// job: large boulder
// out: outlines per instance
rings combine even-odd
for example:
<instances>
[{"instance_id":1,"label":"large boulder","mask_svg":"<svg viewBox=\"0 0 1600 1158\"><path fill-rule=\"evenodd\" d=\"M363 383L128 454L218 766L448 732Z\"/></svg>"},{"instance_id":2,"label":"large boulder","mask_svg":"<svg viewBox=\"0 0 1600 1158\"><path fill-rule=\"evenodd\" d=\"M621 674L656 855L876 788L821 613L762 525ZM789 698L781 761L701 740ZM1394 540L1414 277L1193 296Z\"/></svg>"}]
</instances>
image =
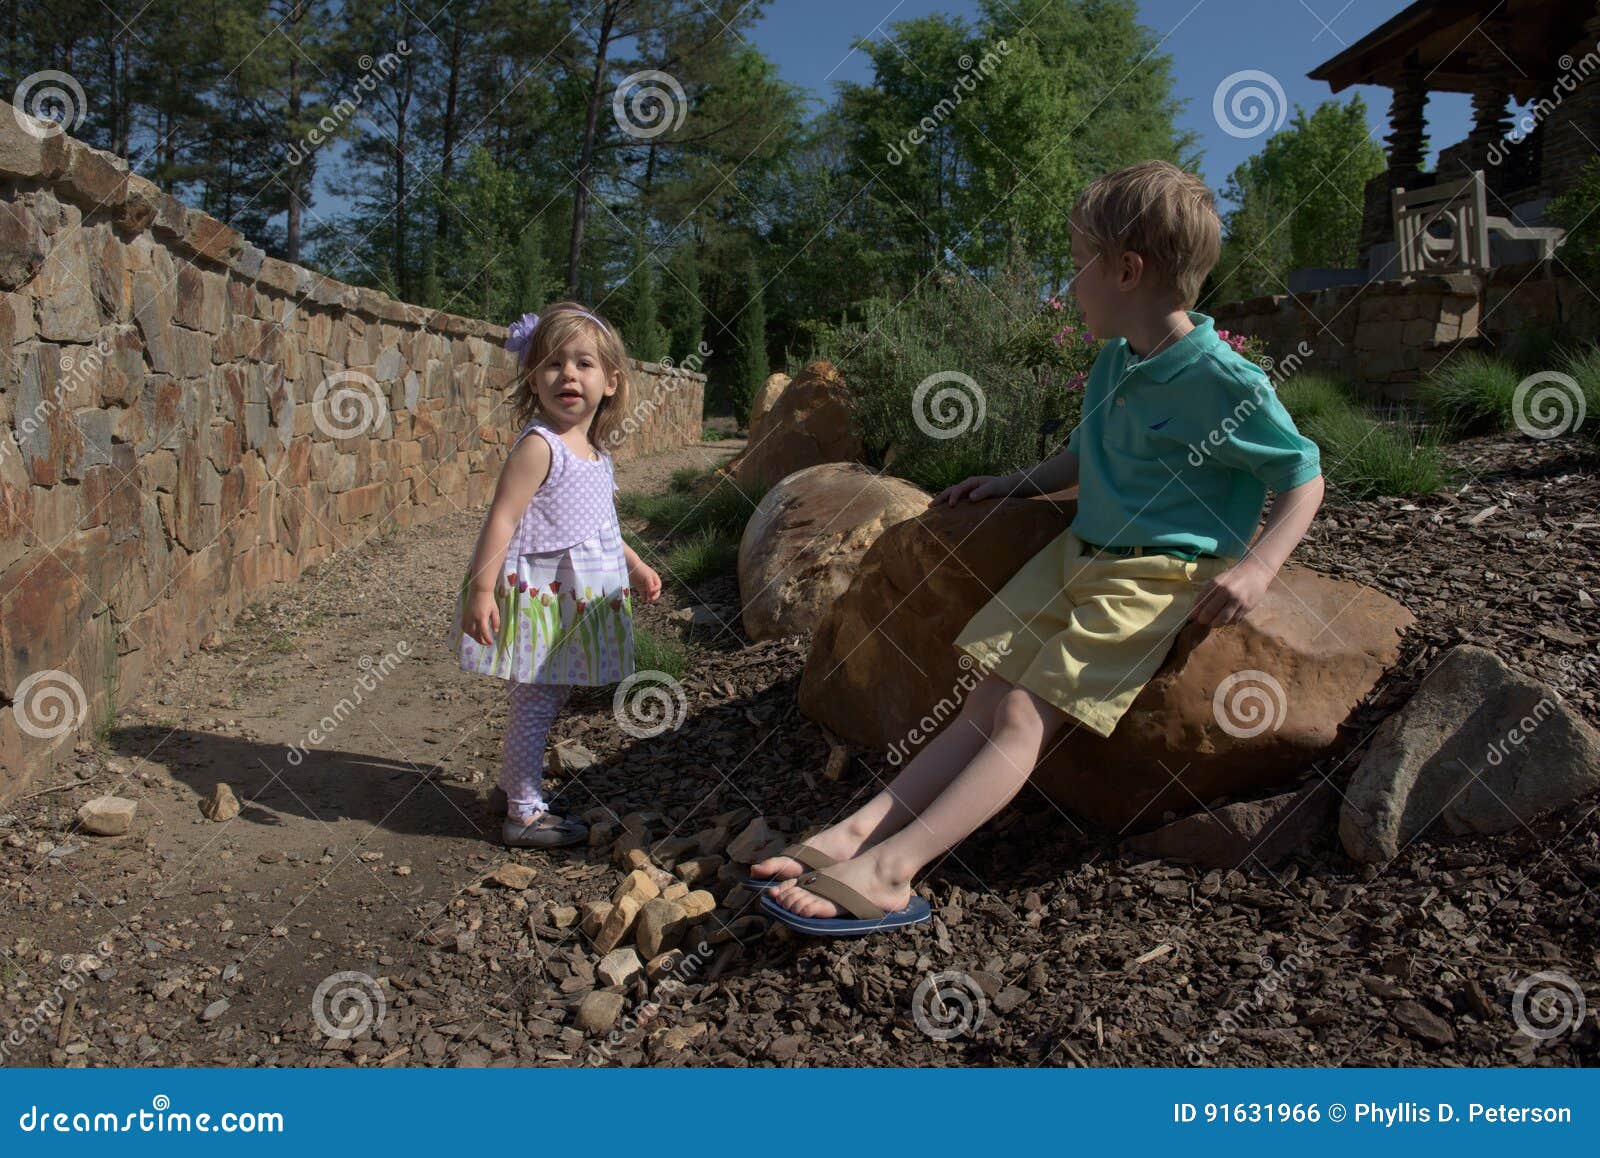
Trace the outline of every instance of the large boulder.
<instances>
[{"instance_id":1,"label":"large boulder","mask_svg":"<svg viewBox=\"0 0 1600 1158\"><path fill-rule=\"evenodd\" d=\"M1107 739L1068 724L1031 780L1062 808L1117 830L1151 828L1225 798L1259 795L1287 787L1305 766L1337 748L1340 726L1398 657L1400 636L1415 620L1402 606L1373 589L1286 567L1244 620L1218 629L1191 623L1179 633L1165 662ZM885 747L897 763L947 723L980 675L951 644L967 621L1029 558L1070 525L1077 504L1063 499L1010 499L936 507L885 531L862 560L856 578L816 630L798 694L802 711L834 732L865 747Z\"/></svg>"},{"instance_id":2,"label":"large boulder","mask_svg":"<svg viewBox=\"0 0 1600 1158\"><path fill-rule=\"evenodd\" d=\"M727 468L739 484L756 489L773 485L797 470L827 462L855 462L863 458L863 445L853 429L854 405L845 382L831 362L819 361L808 364L781 392L760 423L759 433L753 429L746 448Z\"/></svg>"},{"instance_id":3,"label":"large boulder","mask_svg":"<svg viewBox=\"0 0 1600 1158\"><path fill-rule=\"evenodd\" d=\"M931 498L914 485L854 463L826 463L791 474L765 495L747 523L739 546L738 573L745 631L755 641L814 630L825 610L847 589L866 550L887 527L924 512Z\"/></svg>"},{"instance_id":4,"label":"large boulder","mask_svg":"<svg viewBox=\"0 0 1600 1158\"><path fill-rule=\"evenodd\" d=\"M1506 666L1492 651L1466 644L1452 649L1426 676L1406 705L1379 726L1347 789L1340 816L1340 838L1347 852L1360 862L1381 863L1394 858L1414 837L1426 832L1448 835L1506 832L1523 826L1539 815L1600 790L1600 735L1561 701L1555 690Z\"/></svg>"},{"instance_id":5,"label":"large boulder","mask_svg":"<svg viewBox=\"0 0 1600 1158\"><path fill-rule=\"evenodd\" d=\"M759 440L761 427L779 397L792 380L788 374L779 372L768 376L763 385L752 400L747 432L747 442L752 444Z\"/></svg>"}]
</instances>

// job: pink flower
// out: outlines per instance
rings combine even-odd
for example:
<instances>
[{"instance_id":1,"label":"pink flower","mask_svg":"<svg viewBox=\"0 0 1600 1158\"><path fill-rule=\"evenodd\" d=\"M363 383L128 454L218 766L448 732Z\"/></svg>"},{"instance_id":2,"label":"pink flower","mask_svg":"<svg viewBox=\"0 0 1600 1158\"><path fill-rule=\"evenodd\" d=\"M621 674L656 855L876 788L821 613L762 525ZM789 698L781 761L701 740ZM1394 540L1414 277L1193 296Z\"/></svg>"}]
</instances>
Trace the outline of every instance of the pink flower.
<instances>
[{"instance_id":1,"label":"pink flower","mask_svg":"<svg viewBox=\"0 0 1600 1158\"><path fill-rule=\"evenodd\" d=\"M1087 377L1087 373L1080 372L1070 376L1065 385L1065 388L1070 391L1080 390L1084 387Z\"/></svg>"},{"instance_id":2,"label":"pink flower","mask_svg":"<svg viewBox=\"0 0 1600 1158\"><path fill-rule=\"evenodd\" d=\"M1049 305L1052 311L1059 311L1064 307L1057 297L1053 297L1049 299Z\"/></svg>"},{"instance_id":3,"label":"pink flower","mask_svg":"<svg viewBox=\"0 0 1600 1158\"><path fill-rule=\"evenodd\" d=\"M1083 344L1088 345L1093 345L1096 341L1096 339L1092 333L1088 331L1084 331L1082 338Z\"/></svg>"}]
</instances>

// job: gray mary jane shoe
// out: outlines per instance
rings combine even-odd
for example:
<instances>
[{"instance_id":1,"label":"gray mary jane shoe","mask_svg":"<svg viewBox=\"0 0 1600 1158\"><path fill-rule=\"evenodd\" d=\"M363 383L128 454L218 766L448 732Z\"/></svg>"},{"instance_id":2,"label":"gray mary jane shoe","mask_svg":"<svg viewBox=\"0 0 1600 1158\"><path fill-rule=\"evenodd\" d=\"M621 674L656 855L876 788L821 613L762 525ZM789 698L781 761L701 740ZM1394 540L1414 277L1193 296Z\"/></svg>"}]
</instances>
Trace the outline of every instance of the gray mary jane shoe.
<instances>
[{"instance_id":1,"label":"gray mary jane shoe","mask_svg":"<svg viewBox=\"0 0 1600 1158\"><path fill-rule=\"evenodd\" d=\"M502 824L502 841L506 846L516 848L553 848L566 847L586 842L589 834L588 826L574 817L564 817L545 812L527 825L508 816Z\"/></svg>"}]
</instances>

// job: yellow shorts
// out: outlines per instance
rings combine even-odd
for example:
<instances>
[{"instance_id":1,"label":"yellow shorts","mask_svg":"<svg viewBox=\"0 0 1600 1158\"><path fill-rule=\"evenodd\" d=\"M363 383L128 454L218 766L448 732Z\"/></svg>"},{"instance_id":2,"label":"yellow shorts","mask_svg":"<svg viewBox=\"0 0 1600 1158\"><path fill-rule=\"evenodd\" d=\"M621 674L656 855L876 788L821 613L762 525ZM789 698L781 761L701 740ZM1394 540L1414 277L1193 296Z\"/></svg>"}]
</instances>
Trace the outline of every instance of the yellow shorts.
<instances>
[{"instance_id":1,"label":"yellow shorts","mask_svg":"<svg viewBox=\"0 0 1600 1158\"><path fill-rule=\"evenodd\" d=\"M954 643L982 668L1030 691L1079 720L1099 736L1109 736L1129 706L1160 667L1207 582L1237 563L1239 559L1203 557L1190 562L1164 553L1138 556L1084 555L1081 540L1068 529L1027 562L967 624Z\"/></svg>"}]
</instances>

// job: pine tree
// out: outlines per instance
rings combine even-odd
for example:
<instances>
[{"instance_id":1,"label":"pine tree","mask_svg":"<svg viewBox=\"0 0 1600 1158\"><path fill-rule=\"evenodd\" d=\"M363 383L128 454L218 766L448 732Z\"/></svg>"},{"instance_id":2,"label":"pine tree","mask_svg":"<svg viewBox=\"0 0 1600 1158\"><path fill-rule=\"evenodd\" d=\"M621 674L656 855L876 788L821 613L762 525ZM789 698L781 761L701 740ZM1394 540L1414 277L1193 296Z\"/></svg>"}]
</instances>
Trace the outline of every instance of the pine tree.
<instances>
[{"instance_id":1,"label":"pine tree","mask_svg":"<svg viewBox=\"0 0 1600 1158\"><path fill-rule=\"evenodd\" d=\"M741 310L737 319L738 350L734 365L734 377L731 387L731 397L735 419L741 427L748 422L751 404L769 372L766 345L766 325L762 283L757 262L753 254L748 257L741 287Z\"/></svg>"},{"instance_id":2,"label":"pine tree","mask_svg":"<svg viewBox=\"0 0 1600 1158\"><path fill-rule=\"evenodd\" d=\"M623 326L624 335L632 357L642 362L660 362L667 352L666 335L659 322L654 279L649 258L642 238L636 238L632 258L633 268L628 280L627 308Z\"/></svg>"},{"instance_id":3,"label":"pine tree","mask_svg":"<svg viewBox=\"0 0 1600 1158\"><path fill-rule=\"evenodd\" d=\"M669 351L677 365L695 368L700 363L699 348L703 336L705 311L700 282L699 263L691 245L677 247L667 264L668 275L663 286L663 313L668 334Z\"/></svg>"}]
</instances>

